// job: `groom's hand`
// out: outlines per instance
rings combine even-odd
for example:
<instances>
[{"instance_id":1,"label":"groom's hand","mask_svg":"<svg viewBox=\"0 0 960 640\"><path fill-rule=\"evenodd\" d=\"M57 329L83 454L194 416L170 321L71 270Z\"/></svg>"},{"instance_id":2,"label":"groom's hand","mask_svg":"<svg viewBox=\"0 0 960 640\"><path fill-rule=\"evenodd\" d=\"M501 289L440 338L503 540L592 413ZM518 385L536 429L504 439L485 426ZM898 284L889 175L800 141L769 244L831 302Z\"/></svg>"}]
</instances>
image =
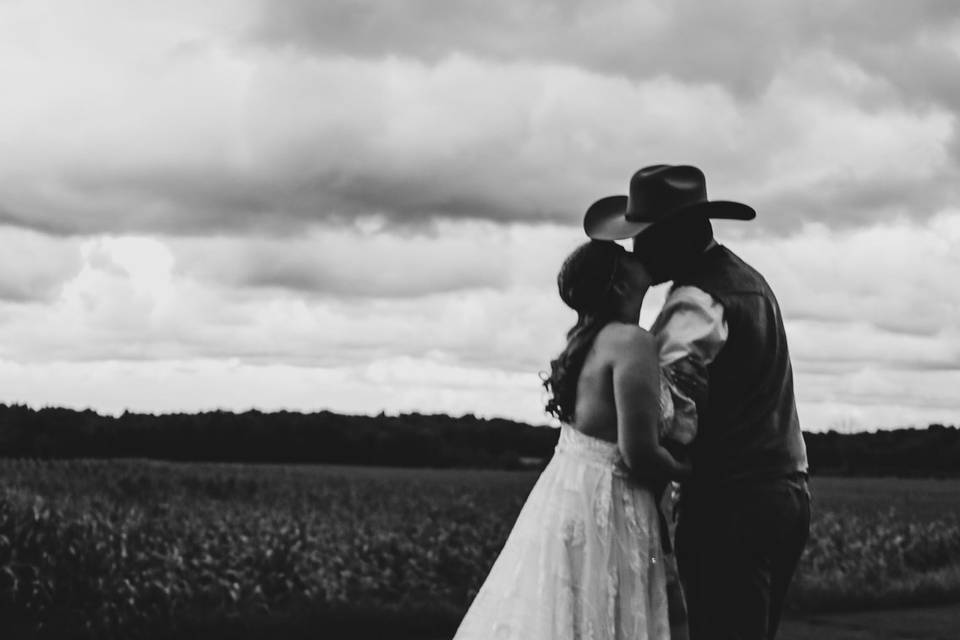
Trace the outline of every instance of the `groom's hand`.
<instances>
[{"instance_id":1,"label":"groom's hand","mask_svg":"<svg viewBox=\"0 0 960 640\"><path fill-rule=\"evenodd\" d=\"M678 390L694 402L698 415L702 415L705 411L708 396L709 378L707 367L700 359L692 355L688 355L666 366L671 380Z\"/></svg>"}]
</instances>

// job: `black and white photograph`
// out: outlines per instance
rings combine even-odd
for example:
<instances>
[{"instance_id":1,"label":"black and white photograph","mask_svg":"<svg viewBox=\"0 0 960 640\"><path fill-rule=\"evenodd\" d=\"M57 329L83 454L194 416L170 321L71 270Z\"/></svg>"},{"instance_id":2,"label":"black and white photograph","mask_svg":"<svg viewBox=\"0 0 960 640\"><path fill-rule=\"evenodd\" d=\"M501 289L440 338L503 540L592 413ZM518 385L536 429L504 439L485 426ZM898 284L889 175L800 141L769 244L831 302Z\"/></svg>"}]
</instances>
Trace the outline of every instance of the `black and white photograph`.
<instances>
[{"instance_id":1,"label":"black and white photograph","mask_svg":"<svg viewBox=\"0 0 960 640\"><path fill-rule=\"evenodd\" d=\"M955 640L960 637L960 3L953 0L38 0L0 0L0 637L4 640Z\"/></svg>"}]
</instances>

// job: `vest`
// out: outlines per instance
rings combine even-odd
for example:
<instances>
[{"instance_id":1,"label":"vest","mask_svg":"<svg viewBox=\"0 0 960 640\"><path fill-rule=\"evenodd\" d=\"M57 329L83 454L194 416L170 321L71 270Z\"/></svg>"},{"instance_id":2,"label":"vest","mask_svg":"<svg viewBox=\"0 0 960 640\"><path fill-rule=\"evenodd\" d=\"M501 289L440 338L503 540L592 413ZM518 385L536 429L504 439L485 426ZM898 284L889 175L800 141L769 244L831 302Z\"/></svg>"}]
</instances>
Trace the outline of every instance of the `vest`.
<instances>
[{"instance_id":1,"label":"vest","mask_svg":"<svg viewBox=\"0 0 960 640\"><path fill-rule=\"evenodd\" d=\"M779 306L771 288L758 272L725 247L716 245L705 253L692 272L675 280L675 286L693 285L710 294L722 305L728 329L728 338L715 360L706 368L709 378L706 405L698 408L698 432L690 451L694 484L710 485L727 481L762 481L808 471L807 457L796 408L791 361Z\"/></svg>"}]
</instances>

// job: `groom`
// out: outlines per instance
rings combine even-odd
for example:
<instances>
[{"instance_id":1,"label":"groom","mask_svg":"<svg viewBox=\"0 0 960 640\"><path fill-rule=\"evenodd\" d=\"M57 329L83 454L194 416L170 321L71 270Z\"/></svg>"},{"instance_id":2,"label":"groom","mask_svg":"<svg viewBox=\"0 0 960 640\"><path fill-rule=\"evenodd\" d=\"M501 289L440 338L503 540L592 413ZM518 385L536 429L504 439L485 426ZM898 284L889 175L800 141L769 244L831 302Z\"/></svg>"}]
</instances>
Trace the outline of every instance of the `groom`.
<instances>
[{"instance_id":1,"label":"groom","mask_svg":"<svg viewBox=\"0 0 960 640\"><path fill-rule=\"evenodd\" d=\"M796 410L791 365L780 309L770 286L758 272L713 238L710 218L750 220L757 214L742 203L707 200L704 173L692 166L655 165L636 171L630 182L629 196L612 196L594 203L585 215L584 228L591 238L610 240L633 238L633 251L650 270L656 282L674 281L655 327L665 374L674 387L677 410L696 415L697 434L689 448L694 477L682 486L676 547L679 572L687 601L690 640L770 640L775 637L787 589L809 534L810 496L807 486L807 459Z\"/></svg>"}]
</instances>

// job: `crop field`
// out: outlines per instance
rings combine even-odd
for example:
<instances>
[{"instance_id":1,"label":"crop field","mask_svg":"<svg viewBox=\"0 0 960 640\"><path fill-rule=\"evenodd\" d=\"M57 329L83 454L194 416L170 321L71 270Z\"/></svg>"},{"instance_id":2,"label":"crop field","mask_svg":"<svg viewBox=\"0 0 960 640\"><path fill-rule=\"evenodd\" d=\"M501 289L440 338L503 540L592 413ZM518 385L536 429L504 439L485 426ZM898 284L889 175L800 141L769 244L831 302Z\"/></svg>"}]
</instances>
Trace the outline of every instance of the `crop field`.
<instances>
[{"instance_id":1,"label":"crop field","mask_svg":"<svg viewBox=\"0 0 960 640\"><path fill-rule=\"evenodd\" d=\"M350 638L390 628L392 638L449 636L493 561L537 475L530 472L395 469L355 467L177 464L149 461L0 461L0 626L29 637L215 637L319 637L316 630L350 629ZM812 535L791 594L790 607L805 612L960 602L960 480L924 480L815 478Z\"/></svg>"}]
</instances>

